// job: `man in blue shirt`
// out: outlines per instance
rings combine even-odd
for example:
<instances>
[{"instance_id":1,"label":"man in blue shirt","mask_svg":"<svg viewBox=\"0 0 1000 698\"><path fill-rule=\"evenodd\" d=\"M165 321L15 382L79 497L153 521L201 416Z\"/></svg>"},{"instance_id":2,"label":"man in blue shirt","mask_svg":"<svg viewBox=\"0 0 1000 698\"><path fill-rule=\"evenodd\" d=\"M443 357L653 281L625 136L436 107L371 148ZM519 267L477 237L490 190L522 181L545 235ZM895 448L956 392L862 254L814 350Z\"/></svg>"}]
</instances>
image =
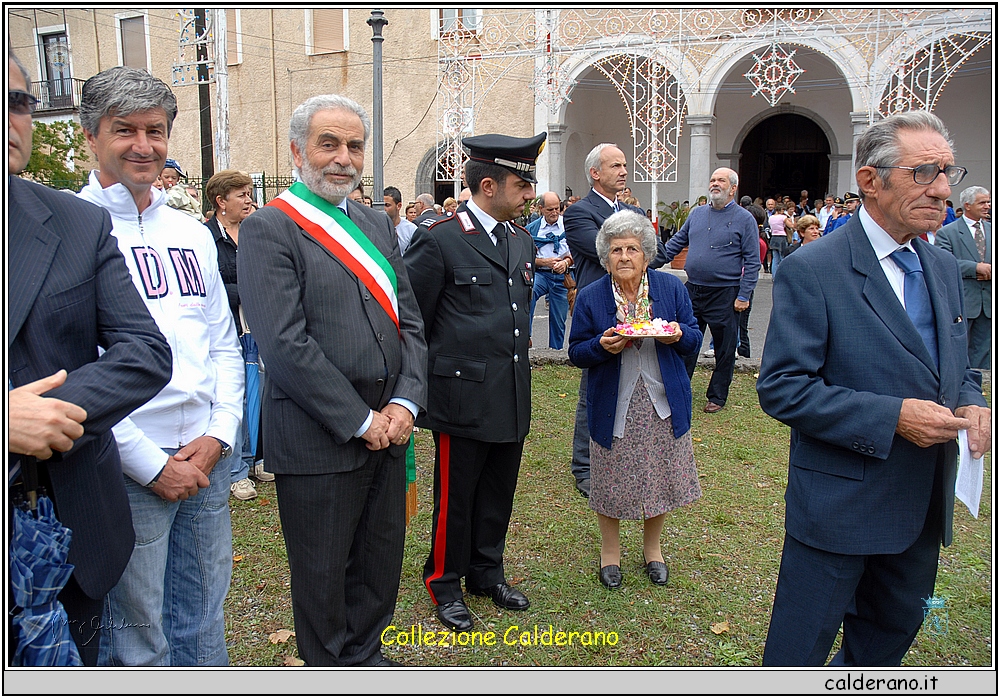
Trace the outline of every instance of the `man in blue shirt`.
<instances>
[{"instance_id":1,"label":"man in blue shirt","mask_svg":"<svg viewBox=\"0 0 1000 698\"><path fill-rule=\"evenodd\" d=\"M561 203L558 195L553 192L546 192L541 199L541 216L528 224L527 229L532 236L536 249L535 267L536 267L530 313L533 319L535 306L540 297L547 295L549 299L549 347L553 349L562 349L564 338L568 304L567 288L564 284L564 276L573 262L565 236L562 217L560 213Z\"/></svg>"},{"instance_id":2,"label":"man in blue shirt","mask_svg":"<svg viewBox=\"0 0 1000 698\"><path fill-rule=\"evenodd\" d=\"M760 263L757 223L752 214L734 202L738 181L738 173L728 168L719 168L712 175L709 186L709 205L693 208L686 222L665 247L665 258L668 263L685 247L689 248L685 268L689 280L686 285L701 332L707 326L711 329L715 351L715 367L706 393L707 401L703 409L707 414L717 412L725 406L734 370L739 327L738 314L748 309L750 296L757 281ZM697 353L685 358L689 376L693 375L698 360Z\"/></svg>"}]
</instances>

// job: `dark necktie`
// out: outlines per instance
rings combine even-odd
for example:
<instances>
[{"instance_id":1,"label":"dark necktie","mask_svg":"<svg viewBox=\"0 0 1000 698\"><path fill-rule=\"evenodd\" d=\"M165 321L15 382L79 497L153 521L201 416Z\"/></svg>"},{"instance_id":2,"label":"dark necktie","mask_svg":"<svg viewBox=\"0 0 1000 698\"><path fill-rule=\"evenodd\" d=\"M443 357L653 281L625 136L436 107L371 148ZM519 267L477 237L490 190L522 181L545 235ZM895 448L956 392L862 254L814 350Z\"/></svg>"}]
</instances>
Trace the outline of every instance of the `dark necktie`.
<instances>
[{"instance_id":1,"label":"dark necktie","mask_svg":"<svg viewBox=\"0 0 1000 698\"><path fill-rule=\"evenodd\" d=\"M921 336L935 366L938 366L937 338L931 301L919 260L916 254L907 248L899 248L889 256L905 274L904 283L904 298L906 312Z\"/></svg>"},{"instance_id":2,"label":"dark necktie","mask_svg":"<svg viewBox=\"0 0 1000 698\"><path fill-rule=\"evenodd\" d=\"M508 252L507 239L507 223L499 223L494 229L493 231L497 238L497 248L503 265L507 265Z\"/></svg>"},{"instance_id":3,"label":"dark necktie","mask_svg":"<svg viewBox=\"0 0 1000 698\"><path fill-rule=\"evenodd\" d=\"M986 242L981 221L976 221L974 224L974 238L981 262L985 262L986 256Z\"/></svg>"}]
</instances>

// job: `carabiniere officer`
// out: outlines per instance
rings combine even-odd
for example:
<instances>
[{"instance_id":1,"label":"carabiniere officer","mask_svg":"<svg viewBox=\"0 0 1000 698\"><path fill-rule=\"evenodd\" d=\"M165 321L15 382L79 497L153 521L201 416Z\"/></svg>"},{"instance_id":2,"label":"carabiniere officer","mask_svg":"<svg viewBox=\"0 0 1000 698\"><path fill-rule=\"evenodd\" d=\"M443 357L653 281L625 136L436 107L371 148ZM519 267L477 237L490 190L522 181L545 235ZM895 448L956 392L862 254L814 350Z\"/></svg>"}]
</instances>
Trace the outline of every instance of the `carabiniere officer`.
<instances>
[{"instance_id":1,"label":"carabiniere officer","mask_svg":"<svg viewBox=\"0 0 1000 698\"><path fill-rule=\"evenodd\" d=\"M535 162L545 143L545 132L529 139L492 134L462 139L470 158L465 164L465 180L473 196L451 216L416 234L404 260L423 317L428 348L428 407L416 424L432 430L436 448L432 547L422 575L441 622L452 631L467 631L474 626L461 589L462 576L470 593L490 597L499 608L524 611L530 604L524 593L507 584L503 566L503 554L522 452L530 421L529 310L533 284L535 249L529 232L511 223L535 196Z\"/></svg>"}]
</instances>

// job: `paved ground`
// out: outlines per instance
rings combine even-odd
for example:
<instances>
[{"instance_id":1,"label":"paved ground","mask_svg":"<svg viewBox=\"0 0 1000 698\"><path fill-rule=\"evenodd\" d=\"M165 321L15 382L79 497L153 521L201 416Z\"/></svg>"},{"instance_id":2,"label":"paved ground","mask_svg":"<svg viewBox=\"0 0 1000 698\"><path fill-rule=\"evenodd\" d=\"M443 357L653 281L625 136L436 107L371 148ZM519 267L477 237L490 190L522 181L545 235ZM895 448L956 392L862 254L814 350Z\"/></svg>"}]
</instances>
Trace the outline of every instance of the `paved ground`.
<instances>
[{"instance_id":1,"label":"paved ground","mask_svg":"<svg viewBox=\"0 0 1000 698\"><path fill-rule=\"evenodd\" d=\"M749 328L751 351L751 359L738 357L736 367L736 371L756 371L759 367L761 352L763 348L771 309L771 274L761 273L754 294L749 321ZM548 310L543 296L536 305L532 334L533 348L528 352L533 364L558 363L569 363L567 351L571 320L567 320L566 338L562 350L548 349ZM664 269L684 281L688 280L684 270ZM700 365L714 366L714 359L702 356L698 359ZM711 333L707 329L702 353L708 351Z\"/></svg>"}]
</instances>

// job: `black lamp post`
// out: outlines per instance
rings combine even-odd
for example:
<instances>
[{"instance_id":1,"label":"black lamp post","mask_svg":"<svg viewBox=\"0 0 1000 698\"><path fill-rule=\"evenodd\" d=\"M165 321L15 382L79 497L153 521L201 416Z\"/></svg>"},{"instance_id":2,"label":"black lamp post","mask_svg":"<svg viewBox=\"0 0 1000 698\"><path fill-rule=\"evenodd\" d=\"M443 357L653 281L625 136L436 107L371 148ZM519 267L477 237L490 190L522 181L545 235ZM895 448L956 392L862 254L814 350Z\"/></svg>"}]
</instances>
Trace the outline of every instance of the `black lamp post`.
<instances>
[{"instance_id":1,"label":"black lamp post","mask_svg":"<svg viewBox=\"0 0 1000 698\"><path fill-rule=\"evenodd\" d=\"M374 183L371 194L374 207L380 210L384 209L383 151L382 62L382 29L389 23L380 9L373 9L367 23L373 28L373 116L372 152L374 162L372 171Z\"/></svg>"}]
</instances>

